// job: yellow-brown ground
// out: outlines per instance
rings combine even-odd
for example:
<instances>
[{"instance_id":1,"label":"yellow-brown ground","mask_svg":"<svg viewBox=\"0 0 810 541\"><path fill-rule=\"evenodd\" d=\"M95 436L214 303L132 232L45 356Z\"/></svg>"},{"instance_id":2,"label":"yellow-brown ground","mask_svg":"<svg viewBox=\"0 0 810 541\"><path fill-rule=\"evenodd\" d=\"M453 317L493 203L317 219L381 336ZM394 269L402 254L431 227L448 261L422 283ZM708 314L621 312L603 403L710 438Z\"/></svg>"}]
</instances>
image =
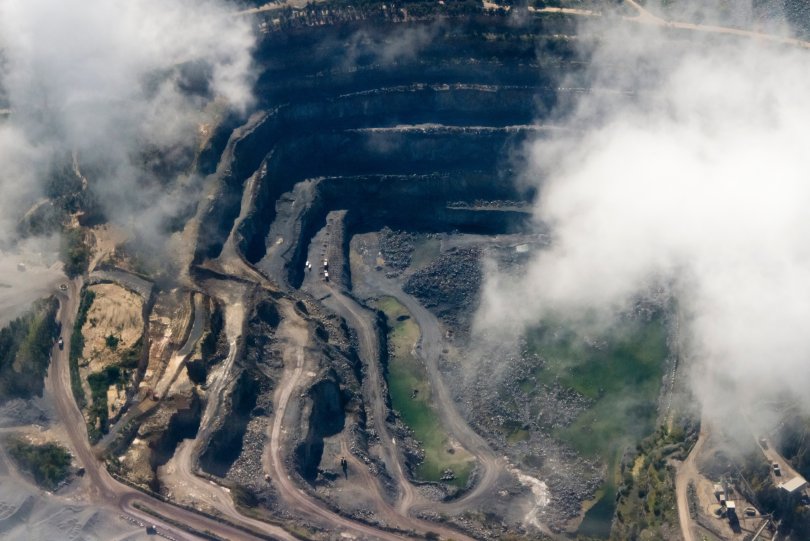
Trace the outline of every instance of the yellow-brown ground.
<instances>
[{"instance_id":1,"label":"yellow-brown ground","mask_svg":"<svg viewBox=\"0 0 810 541\"><path fill-rule=\"evenodd\" d=\"M122 353L130 349L142 335L144 322L142 316L143 302L140 296L114 284L99 284L88 287L95 294L95 299L87 315L87 319L82 329L84 345L80 364L90 373L97 372L112 364L116 364L120 359ZM114 348L107 343L110 336L118 340Z\"/></svg>"}]
</instances>

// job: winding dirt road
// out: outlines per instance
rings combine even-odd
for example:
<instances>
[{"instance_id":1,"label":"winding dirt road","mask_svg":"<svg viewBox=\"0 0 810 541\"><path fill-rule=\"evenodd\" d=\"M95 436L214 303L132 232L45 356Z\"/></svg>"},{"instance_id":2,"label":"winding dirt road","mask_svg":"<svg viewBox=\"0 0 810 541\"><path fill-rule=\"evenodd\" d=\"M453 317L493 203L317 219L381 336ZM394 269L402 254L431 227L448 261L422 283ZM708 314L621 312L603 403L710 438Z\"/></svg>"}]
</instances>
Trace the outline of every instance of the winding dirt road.
<instances>
[{"instance_id":1,"label":"winding dirt road","mask_svg":"<svg viewBox=\"0 0 810 541\"><path fill-rule=\"evenodd\" d=\"M289 304L283 303L282 310L285 318L279 329L279 338L288 342L284 354L285 373L275 393L274 402L276 409L273 421L269 431L270 441L268 462L272 479L276 483L283 498L297 510L327 523L336 530L342 530L341 535L359 535L363 538L388 540L393 541L403 539L402 535L387 532L352 521L334 513L323 504L313 499L297 486L285 469L282 455L284 434L284 418L293 392L299 388L304 371L305 349L310 339L305 323ZM433 531L454 539L469 539L462 535L433 524L415 520L411 520L416 530Z\"/></svg>"},{"instance_id":2,"label":"winding dirt road","mask_svg":"<svg viewBox=\"0 0 810 541\"><path fill-rule=\"evenodd\" d=\"M399 453L395 446L395 440L388 430L386 424L388 413L385 397L382 390L383 375L380 370L380 353L376 326L371 313L336 288L331 288L332 296L322 302L346 319L348 325L358 333L360 349L359 353L368 373L364 381L364 395L371 407L375 427L382 442L383 460L388 470L398 481L400 492L397 503L397 508L402 514L406 513L415 500L414 487L408 482L399 457Z\"/></svg>"},{"instance_id":3,"label":"winding dirt road","mask_svg":"<svg viewBox=\"0 0 810 541\"><path fill-rule=\"evenodd\" d=\"M448 512L459 512L487 496L506 468L506 464L496 455L484 439L472 429L460 413L445 384L438 367L444 344L439 320L412 296L407 294L397 285L372 273L368 280L380 292L395 298L409 311L420 329L420 337L416 349L417 355L423 359L435 401L435 407L444 427L478 460L479 478L471 491L459 499L449 502L436 504L432 502L413 507L413 511L430 507Z\"/></svg>"},{"instance_id":4,"label":"winding dirt road","mask_svg":"<svg viewBox=\"0 0 810 541\"><path fill-rule=\"evenodd\" d=\"M64 349L54 346L51 364L46 382L46 391L53 399L56 412L62 424L66 427L69 440L76 460L86 470L84 481L88 498L100 507L121 510L146 522L158 524L160 531L168 533L178 540L198 539L181 529L161 521L137 508L136 504L147 507L178 522L187 524L200 531L209 531L227 539L260 539L256 536L221 521L217 521L170 504L137 491L113 479L102 462L95 456L88 441L85 421L73 398L70 382L69 357L71 332L77 315L80 292L83 282L81 278L69 283L68 292L59 295L60 306L57 317L61 325L64 342ZM296 539L281 528L257 521L249 521L233 510L225 514L232 522L249 528L258 526L263 534L291 541Z\"/></svg>"},{"instance_id":5,"label":"winding dirt road","mask_svg":"<svg viewBox=\"0 0 810 541\"><path fill-rule=\"evenodd\" d=\"M684 462L678 467L675 479L675 485L679 522L684 541L696 541L694 534L694 525L689 511L688 488L690 481L696 483L700 475L697 468L696 461L707 438L708 434L705 430L705 424L702 424L700 433L696 442L693 448Z\"/></svg>"},{"instance_id":6,"label":"winding dirt road","mask_svg":"<svg viewBox=\"0 0 810 541\"><path fill-rule=\"evenodd\" d=\"M699 32L730 35L796 46L803 48L810 48L810 42L788 37L737 28L714 25L708 25L666 20L652 13L641 5L635 0L624 0L627 4L637 10L638 15L634 17L625 17L625 20L662 27L682 29Z\"/></svg>"}]
</instances>

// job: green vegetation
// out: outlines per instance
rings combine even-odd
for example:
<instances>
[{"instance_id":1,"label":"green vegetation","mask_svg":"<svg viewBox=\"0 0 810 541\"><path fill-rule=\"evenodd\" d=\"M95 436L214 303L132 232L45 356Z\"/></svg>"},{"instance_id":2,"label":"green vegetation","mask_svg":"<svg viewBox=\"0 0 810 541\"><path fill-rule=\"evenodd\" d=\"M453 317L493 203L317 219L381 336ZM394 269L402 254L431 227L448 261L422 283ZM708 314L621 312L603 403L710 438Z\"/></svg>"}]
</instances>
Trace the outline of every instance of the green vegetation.
<instances>
[{"instance_id":1,"label":"green vegetation","mask_svg":"<svg viewBox=\"0 0 810 541\"><path fill-rule=\"evenodd\" d=\"M466 485L474 463L472 457L467 451L452 445L446 433L440 429L441 423L431 401L431 390L425 369L420 360L410 353L419 336L419 329L406 309L395 298L385 297L378 301L378 308L384 312L389 325L388 334L390 357L388 363L387 378L393 409L398 411L403 421L413 432L415 438L422 444L425 455L423 461L414 472L417 477L427 481L440 481L447 469L452 470L455 478L449 483L461 487Z\"/></svg>"},{"instance_id":2,"label":"green vegetation","mask_svg":"<svg viewBox=\"0 0 810 541\"><path fill-rule=\"evenodd\" d=\"M87 422L89 439L93 442L98 441L102 435L108 431L108 407L107 394L108 388L112 385L121 385L124 381L124 376L122 371L118 365L111 365L100 371L91 374L86 378L91 391L92 404L89 409Z\"/></svg>"},{"instance_id":3,"label":"green vegetation","mask_svg":"<svg viewBox=\"0 0 810 541\"><path fill-rule=\"evenodd\" d=\"M143 348L143 337L141 337L127 350L122 353L119 365L122 368L132 369L137 368L138 362L140 360L141 352Z\"/></svg>"},{"instance_id":4,"label":"green vegetation","mask_svg":"<svg viewBox=\"0 0 810 541\"><path fill-rule=\"evenodd\" d=\"M143 346L142 337L129 348L122 352L119 363L111 365L100 371L87 375L87 381L91 395L91 404L87 413L87 426L89 439L94 442L99 440L102 434L108 431L108 414L107 391L110 385L122 385L126 380L126 370L137 368ZM95 293L85 287L81 293L81 301L71 337L69 360L71 379L71 386L75 400L80 409L84 410L88 404L82 384L79 365L84 347L84 337L82 333L82 329L87 321L88 313L95 299ZM111 334L105 338L105 345L112 350L117 350L121 339Z\"/></svg>"},{"instance_id":5,"label":"green vegetation","mask_svg":"<svg viewBox=\"0 0 810 541\"><path fill-rule=\"evenodd\" d=\"M560 430L558 435L581 452L590 456L609 456L606 451L635 445L637 441L653 431L655 408L664 362L668 355L666 321L660 314L647 321L625 319L609 329L586 329L564 324L546 324L529 335L530 346L547 362L533 374L541 383L561 385L575 390L593 401L593 407L580 415L572 425Z\"/></svg>"},{"instance_id":6,"label":"green vegetation","mask_svg":"<svg viewBox=\"0 0 810 541\"><path fill-rule=\"evenodd\" d=\"M82 289L79 309L71 336L71 340L69 354L69 363L71 379L71 386L75 400L80 409L84 408L86 404L86 398L81 383L81 378L79 372L79 361L84 348L84 338L82 333L82 329L86 321L88 312L95 298L95 293L85 287Z\"/></svg>"},{"instance_id":7,"label":"green vegetation","mask_svg":"<svg viewBox=\"0 0 810 541\"><path fill-rule=\"evenodd\" d=\"M669 431L662 427L646 438L637 447L635 457L622 463L622 483L618 491L616 518L610 538L617 541L631 539L652 539L663 538L665 532L678 528L678 521L675 490L675 470L668 463L668 458L685 459L696 439L697 427L686 420Z\"/></svg>"},{"instance_id":8,"label":"green vegetation","mask_svg":"<svg viewBox=\"0 0 810 541\"><path fill-rule=\"evenodd\" d=\"M115 351L120 343L120 339L114 335L110 333L105 339L105 344L110 350Z\"/></svg>"},{"instance_id":9,"label":"green vegetation","mask_svg":"<svg viewBox=\"0 0 810 541\"><path fill-rule=\"evenodd\" d=\"M28 313L14 320L6 327L0 330L0 401L12 398L29 398L35 395L41 396L44 384L44 378L50 362L50 354L58 334L58 324L55 317L58 306L57 300L52 298L37 302Z\"/></svg>"},{"instance_id":10,"label":"green vegetation","mask_svg":"<svg viewBox=\"0 0 810 541\"><path fill-rule=\"evenodd\" d=\"M85 243L82 231L79 227L74 229L67 229L62 233L60 252L60 256L64 264L64 271L67 276L71 278L78 276L87 271L90 257L90 249Z\"/></svg>"},{"instance_id":11,"label":"green vegetation","mask_svg":"<svg viewBox=\"0 0 810 541\"><path fill-rule=\"evenodd\" d=\"M26 442L16 437L8 437L5 442L9 454L21 469L32 475L37 485L48 490L55 490L59 484L67 478L70 472L71 456L66 449L55 443L48 443L37 445Z\"/></svg>"},{"instance_id":12,"label":"green vegetation","mask_svg":"<svg viewBox=\"0 0 810 541\"><path fill-rule=\"evenodd\" d=\"M624 317L609 328L601 328L588 322L546 321L528 336L529 346L546 362L532 374L541 383L571 388L592 400L592 406L580 414L570 426L553 429L555 435L586 456L601 457L609 467L605 484L597 495L597 502L587 511L578 534L604 538L608 536L615 505L615 496L622 454L653 431L656 414L656 407L664 361L668 356L666 319L662 313L656 313L647 319Z\"/></svg>"}]
</instances>

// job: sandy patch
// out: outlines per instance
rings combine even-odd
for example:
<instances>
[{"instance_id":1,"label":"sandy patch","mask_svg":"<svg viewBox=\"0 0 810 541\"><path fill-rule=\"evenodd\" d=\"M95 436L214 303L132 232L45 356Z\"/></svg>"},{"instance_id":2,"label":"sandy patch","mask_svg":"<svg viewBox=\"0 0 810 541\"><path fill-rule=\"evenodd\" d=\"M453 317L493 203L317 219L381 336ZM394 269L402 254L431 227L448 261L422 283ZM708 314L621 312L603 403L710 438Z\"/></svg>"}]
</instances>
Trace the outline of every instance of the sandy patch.
<instances>
[{"instance_id":1,"label":"sandy patch","mask_svg":"<svg viewBox=\"0 0 810 541\"><path fill-rule=\"evenodd\" d=\"M119 362L121 355L132 347L142 335L144 324L142 314L143 302L140 296L114 284L97 284L88 289L95 293L95 298L87 315L87 319L82 329L84 340L84 348L82 354L82 363L87 366L89 372L97 372L112 364Z\"/></svg>"},{"instance_id":2,"label":"sandy patch","mask_svg":"<svg viewBox=\"0 0 810 541\"><path fill-rule=\"evenodd\" d=\"M127 232L113 225L105 224L89 229L92 241L92 251L93 255L89 265L89 271L93 272L99 263L106 261L114 261L116 248L126 242L130 237Z\"/></svg>"}]
</instances>

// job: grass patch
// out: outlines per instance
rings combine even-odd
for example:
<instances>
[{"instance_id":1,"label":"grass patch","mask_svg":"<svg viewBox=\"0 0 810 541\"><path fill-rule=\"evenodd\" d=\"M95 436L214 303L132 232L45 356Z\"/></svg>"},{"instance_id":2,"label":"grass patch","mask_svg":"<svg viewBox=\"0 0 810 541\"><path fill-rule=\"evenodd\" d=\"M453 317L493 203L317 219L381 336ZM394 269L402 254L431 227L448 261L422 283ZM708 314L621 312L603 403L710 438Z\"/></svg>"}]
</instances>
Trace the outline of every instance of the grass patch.
<instances>
[{"instance_id":1,"label":"grass patch","mask_svg":"<svg viewBox=\"0 0 810 541\"><path fill-rule=\"evenodd\" d=\"M34 396L41 396L44 386L44 378L50 363L51 351L59 332L56 314L58 302L52 298L35 303L32 309L24 315L10 322L8 326L0 330L0 401L12 398L30 398Z\"/></svg>"},{"instance_id":2,"label":"grass patch","mask_svg":"<svg viewBox=\"0 0 810 541\"><path fill-rule=\"evenodd\" d=\"M67 478L70 472L71 456L66 449L55 443L47 443L38 445L29 443L17 437L8 437L5 442L9 454L21 469L31 475L38 486L48 490L54 490Z\"/></svg>"},{"instance_id":3,"label":"grass patch","mask_svg":"<svg viewBox=\"0 0 810 541\"><path fill-rule=\"evenodd\" d=\"M594 401L593 407L581 414L572 425L559 430L558 435L585 455L608 457L615 447L633 446L641 439L653 431L656 412L655 406L663 373L663 362L669 354L667 343L667 328L664 316L659 314L646 321L624 319L608 330L581 330L572 325L550 323L532 332L529 337L530 347L545 360L545 365L535 372L535 378L546 384L558 383L564 387L573 389Z\"/></svg>"},{"instance_id":4,"label":"grass patch","mask_svg":"<svg viewBox=\"0 0 810 541\"><path fill-rule=\"evenodd\" d=\"M82 329L86 321L88 312L95 298L95 293L85 287L82 290L80 303L78 312L72 332L69 354L69 364L71 379L71 386L75 401L81 410L86 406L86 398L81 383L81 379L79 371L79 363L84 347L84 338L82 333Z\"/></svg>"},{"instance_id":5,"label":"grass patch","mask_svg":"<svg viewBox=\"0 0 810 541\"><path fill-rule=\"evenodd\" d=\"M424 461L416 468L415 474L418 478L428 481L440 481L446 470L451 469L456 477L449 483L461 487L466 485L474 464L472 457L466 450L452 446L447 434L442 430L439 418L432 404L430 387L425 369L421 361L412 355L411 351L420 334L418 326L411 318L406 308L392 297L384 297L378 301L378 308L385 313L388 323L388 340L391 352L386 375L393 408L398 411L403 421L413 432L415 438L421 443L425 453Z\"/></svg>"}]
</instances>

